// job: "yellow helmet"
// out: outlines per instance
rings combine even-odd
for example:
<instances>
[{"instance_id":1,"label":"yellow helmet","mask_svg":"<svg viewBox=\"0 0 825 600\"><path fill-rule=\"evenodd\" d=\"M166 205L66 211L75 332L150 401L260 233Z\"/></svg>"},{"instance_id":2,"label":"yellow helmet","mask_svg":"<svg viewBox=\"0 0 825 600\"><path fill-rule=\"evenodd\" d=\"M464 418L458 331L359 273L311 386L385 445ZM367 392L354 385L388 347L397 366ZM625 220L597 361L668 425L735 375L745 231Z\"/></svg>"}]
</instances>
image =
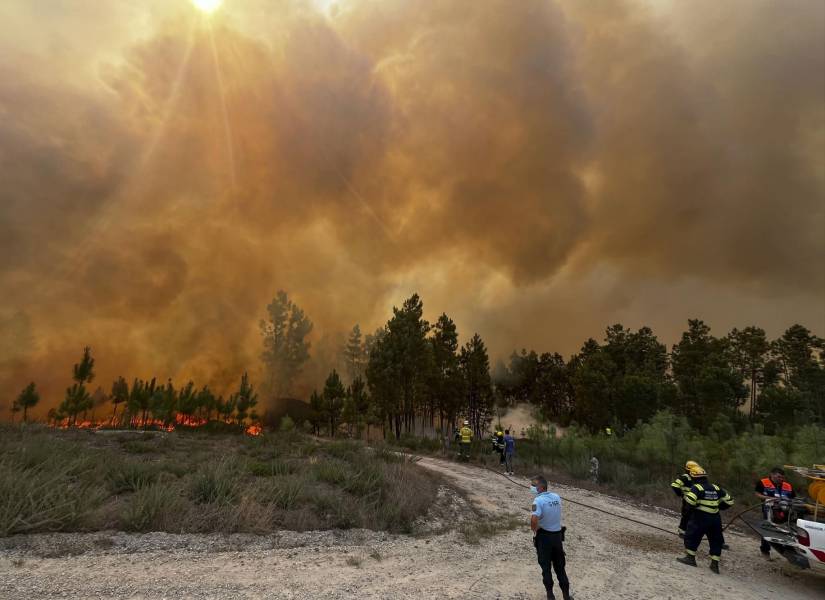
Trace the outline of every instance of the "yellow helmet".
<instances>
[{"instance_id":1,"label":"yellow helmet","mask_svg":"<svg viewBox=\"0 0 825 600\"><path fill-rule=\"evenodd\" d=\"M503 435L503 432L502 431L498 431L497 430L496 435L499 436Z\"/></svg>"},{"instance_id":2,"label":"yellow helmet","mask_svg":"<svg viewBox=\"0 0 825 600\"><path fill-rule=\"evenodd\" d=\"M685 469L689 472L693 469L700 466L698 463L692 460L688 460L685 464Z\"/></svg>"},{"instance_id":3,"label":"yellow helmet","mask_svg":"<svg viewBox=\"0 0 825 600\"><path fill-rule=\"evenodd\" d=\"M698 464L694 463L694 465L689 470L689 474L693 477L701 477L706 476L706 471Z\"/></svg>"}]
</instances>

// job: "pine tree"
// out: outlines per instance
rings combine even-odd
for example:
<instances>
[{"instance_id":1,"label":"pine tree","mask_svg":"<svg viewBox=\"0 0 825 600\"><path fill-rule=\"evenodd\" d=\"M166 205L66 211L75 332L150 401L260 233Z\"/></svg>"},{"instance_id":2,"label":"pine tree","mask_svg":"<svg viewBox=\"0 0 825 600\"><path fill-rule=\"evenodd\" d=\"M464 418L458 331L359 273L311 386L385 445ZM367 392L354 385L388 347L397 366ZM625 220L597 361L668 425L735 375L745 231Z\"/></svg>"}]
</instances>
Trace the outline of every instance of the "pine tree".
<instances>
[{"instance_id":1,"label":"pine tree","mask_svg":"<svg viewBox=\"0 0 825 600\"><path fill-rule=\"evenodd\" d=\"M336 370L333 369L326 381L323 392L323 405L327 416L330 429L330 436L334 437L339 423L346 395L345 389Z\"/></svg>"},{"instance_id":2,"label":"pine tree","mask_svg":"<svg viewBox=\"0 0 825 600\"><path fill-rule=\"evenodd\" d=\"M492 418L493 397L487 350L480 336L476 333L466 345L461 349L460 362L465 384L467 417L476 436L481 436Z\"/></svg>"},{"instance_id":3,"label":"pine tree","mask_svg":"<svg viewBox=\"0 0 825 600\"><path fill-rule=\"evenodd\" d=\"M347 342L344 349L344 357L347 370L347 374L351 383L357 378L363 376L366 363L366 357L365 346L362 342L362 336L360 327L357 323L351 331Z\"/></svg>"},{"instance_id":4,"label":"pine tree","mask_svg":"<svg viewBox=\"0 0 825 600\"><path fill-rule=\"evenodd\" d=\"M239 423L243 423L250 415L250 411L257 405L257 394L255 394L252 386L249 382L248 373L244 372L238 392L234 396L234 402L237 413L237 419Z\"/></svg>"},{"instance_id":5,"label":"pine tree","mask_svg":"<svg viewBox=\"0 0 825 600\"><path fill-rule=\"evenodd\" d=\"M70 388L67 388L66 395L58 410L70 419L70 425L76 423L77 415L87 410L92 407L92 400L90 395L86 389L85 384L93 382L94 376L94 365L95 361L91 354L91 349L87 345L84 349L83 356L80 363L76 363L73 368L73 378L75 382Z\"/></svg>"},{"instance_id":6,"label":"pine tree","mask_svg":"<svg viewBox=\"0 0 825 600\"><path fill-rule=\"evenodd\" d=\"M290 393L293 384L309 357L310 342L306 338L312 331L313 325L302 309L289 299L285 291L278 291L276 297L267 307L268 319L260 321L260 330L263 337L264 350L262 356L267 371L269 391L281 396Z\"/></svg>"},{"instance_id":7,"label":"pine tree","mask_svg":"<svg viewBox=\"0 0 825 600\"><path fill-rule=\"evenodd\" d=\"M113 407L112 423L117 423L117 411L118 405L128 402L129 396L129 387L127 382L124 377L120 376L117 380L113 382L110 397Z\"/></svg>"},{"instance_id":8,"label":"pine tree","mask_svg":"<svg viewBox=\"0 0 825 600\"><path fill-rule=\"evenodd\" d=\"M39 394L36 389L35 383L33 381L23 389L17 398L13 407L13 412L15 407L23 412L23 423L27 422L27 410L37 405L40 399Z\"/></svg>"}]
</instances>

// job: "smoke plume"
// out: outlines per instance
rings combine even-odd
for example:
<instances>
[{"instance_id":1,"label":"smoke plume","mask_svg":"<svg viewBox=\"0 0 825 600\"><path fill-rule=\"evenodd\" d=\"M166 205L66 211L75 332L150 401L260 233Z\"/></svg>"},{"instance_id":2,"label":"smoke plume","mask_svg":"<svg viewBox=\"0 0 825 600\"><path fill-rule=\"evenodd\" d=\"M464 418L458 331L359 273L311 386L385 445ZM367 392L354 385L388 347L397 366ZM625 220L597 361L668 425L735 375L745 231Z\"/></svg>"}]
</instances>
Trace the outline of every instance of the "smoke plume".
<instances>
[{"instance_id":1,"label":"smoke plume","mask_svg":"<svg viewBox=\"0 0 825 600\"><path fill-rule=\"evenodd\" d=\"M43 388L44 408L57 402L84 345L92 345L104 388L117 376L192 379L226 390L247 370L260 380L258 323L276 290L284 288L315 322L314 360L296 393L305 393L334 362L344 334L356 322L370 332L412 291L420 292L430 319L446 310L465 337L479 331L496 356L522 346L570 352L609 323L646 324L672 343L688 317L701 316L719 333L756 322L774 336L796 321L825 334L825 5L815 0L713 2L493 0L487 2L359 0L337 2L229 0L211 17L197 12L188 0L92 3L37 0L0 6L0 404L5 404L32 378Z\"/></svg>"}]
</instances>

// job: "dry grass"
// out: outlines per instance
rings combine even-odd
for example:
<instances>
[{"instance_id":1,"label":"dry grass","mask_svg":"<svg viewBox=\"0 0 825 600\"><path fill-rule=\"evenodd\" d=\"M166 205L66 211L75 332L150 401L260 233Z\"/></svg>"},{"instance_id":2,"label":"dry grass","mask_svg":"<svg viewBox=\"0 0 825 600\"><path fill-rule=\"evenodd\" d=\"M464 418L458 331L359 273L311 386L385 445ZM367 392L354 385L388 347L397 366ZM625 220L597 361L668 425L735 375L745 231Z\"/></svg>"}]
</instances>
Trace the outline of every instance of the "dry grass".
<instances>
[{"instance_id":1,"label":"dry grass","mask_svg":"<svg viewBox=\"0 0 825 600\"><path fill-rule=\"evenodd\" d=\"M39 531L89 531L116 529L130 531L209 532L213 531L265 533L281 529L299 530L361 527L398 532L411 531L412 523L429 509L436 497L438 483L430 473L390 453L370 452L358 443L341 442L320 443L296 431L254 438L229 434L194 432L146 434L96 434L86 431L59 431L30 428L4 428L0 437L0 536Z\"/></svg>"}]
</instances>

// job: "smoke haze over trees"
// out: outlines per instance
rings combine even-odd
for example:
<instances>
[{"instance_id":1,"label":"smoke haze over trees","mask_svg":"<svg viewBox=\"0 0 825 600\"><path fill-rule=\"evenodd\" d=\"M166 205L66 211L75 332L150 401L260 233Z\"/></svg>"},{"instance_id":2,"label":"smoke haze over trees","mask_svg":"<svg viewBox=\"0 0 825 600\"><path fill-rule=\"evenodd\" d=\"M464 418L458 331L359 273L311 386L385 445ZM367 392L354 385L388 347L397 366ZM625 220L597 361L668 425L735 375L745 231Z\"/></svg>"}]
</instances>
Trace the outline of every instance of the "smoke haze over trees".
<instances>
[{"instance_id":1,"label":"smoke haze over trees","mask_svg":"<svg viewBox=\"0 0 825 600\"><path fill-rule=\"evenodd\" d=\"M616 417L620 397L640 395L666 405L673 391L661 377L660 352L638 328L648 325L668 348L678 343L673 375L695 401L716 400L721 411L744 402L763 412L806 403L814 383L803 332L792 333L769 361L755 323L774 341L798 321L811 328L807 335L825 336L825 100L825 5L817 0L786 3L757 0L678 2L545 0L417 3L398 0L343 0L329 13L310 0L228 2L207 21L186 0L90 3L6 2L0 8L0 401L8 407L28 382L35 381L42 400L31 410L38 417L64 399L66 369L86 343L100 356L96 381L158 377L152 395L168 381L196 381L228 399L246 369L264 394L291 393L306 398L335 368L348 386L358 373L337 360L353 322L369 333L385 323L387 307L417 290L438 312L421 315L436 328L404 350L417 362L433 342L441 310L480 338L492 361L516 348L550 349L567 358L607 323L628 323L634 334L578 352L579 374L565 380L566 358L539 355L527 366L543 378L537 392L551 414L563 415L573 393L598 420ZM274 330L268 362L261 361L260 319L280 288L312 318L312 360L281 353ZM422 392L435 384L446 390L437 413L454 411L456 364L433 351L439 369L387 375L388 390L400 379L414 385L398 406L430 402ZM739 331L723 344L697 329L680 339L686 315L702 315L715 331ZM93 392L80 380L66 407L82 412ZM615 353L625 344L641 344L642 358ZM268 389L276 371L287 388ZM647 416L641 405L620 419ZM142 393L120 404L149 403Z\"/></svg>"}]
</instances>

